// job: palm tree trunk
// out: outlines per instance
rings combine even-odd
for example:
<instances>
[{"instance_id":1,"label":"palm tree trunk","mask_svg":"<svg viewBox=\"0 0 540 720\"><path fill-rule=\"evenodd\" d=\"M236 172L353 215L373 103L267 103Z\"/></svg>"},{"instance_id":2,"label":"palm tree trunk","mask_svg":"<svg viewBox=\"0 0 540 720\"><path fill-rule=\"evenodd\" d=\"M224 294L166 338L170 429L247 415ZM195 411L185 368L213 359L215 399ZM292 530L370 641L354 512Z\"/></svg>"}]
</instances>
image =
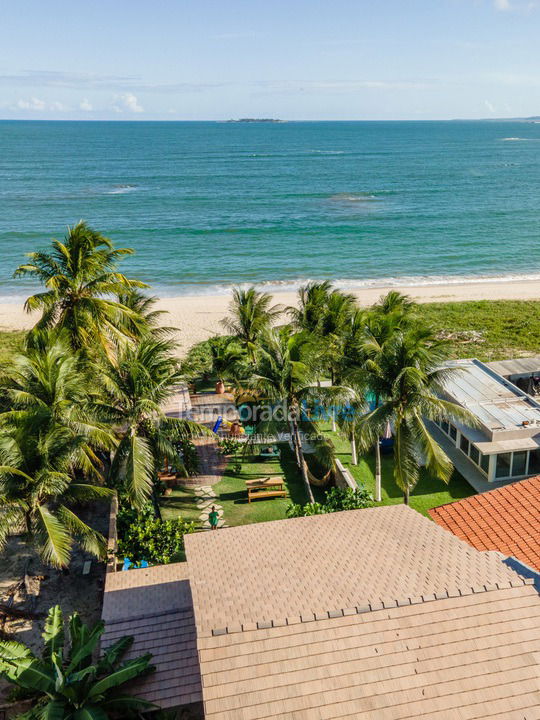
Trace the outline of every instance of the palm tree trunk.
<instances>
[{"instance_id":1,"label":"palm tree trunk","mask_svg":"<svg viewBox=\"0 0 540 720\"><path fill-rule=\"evenodd\" d=\"M296 419L292 419L291 422L293 439L293 443L295 447L297 463L300 470L308 498L309 503L314 503L314 498L307 473L307 467L302 448L301 440Z\"/></svg>"},{"instance_id":2,"label":"palm tree trunk","mask_svg":"<svg viewBox=\"0 0 540 720\"><path fill-rule=\"evenodd\" d=\"M380 439L381 438L377 437L375 447L375 502L381 502L382 498L382 487L381 464ZM377 395L375 398L375 408L377 408L379 404L379 398Z\"/></svg>"},{"instance_id":3,"label":"palm tree trunk","mask_svg":"<svg viewBox=\"0 0 540 720\"><path fill-rule=\"evenodd\" d=\"M336 409L332 408L331 417L332 428L332 432L336 433L336 427L335 410Z\"/></svg>"},{"instance_id":4,"label":"palm tree trunk","mask_svg":"<svg viewBox=\"0 0 540 720\"><path fill-rule=\"evenodd\" d=\"M358 463L357 457L356 440L353 434L351 437L351 464L353 465L357 465Z\"/></svg>"},{"instance_id":5,"label":"palm tree trunk","mask_svg":"<svg viewBox=\"0 0 540 720\"><path fill-rule=\"evenodd\" d=\"M405 505L409 505L409 496L410 494L409 487L407 486L404 492L404 503Z\"/></svg>"},{"instance_id":6,"label":"palm tree trunk","mask_svg":"<svg viewBox=\"0 0 540 720\"><path fill-rule=\"evenodd\" d=\"M374 498L376 502L381 502L382 496L381 462L380 441L377 437L375 445L375 498Z\"/></svg>"}]
</instances>

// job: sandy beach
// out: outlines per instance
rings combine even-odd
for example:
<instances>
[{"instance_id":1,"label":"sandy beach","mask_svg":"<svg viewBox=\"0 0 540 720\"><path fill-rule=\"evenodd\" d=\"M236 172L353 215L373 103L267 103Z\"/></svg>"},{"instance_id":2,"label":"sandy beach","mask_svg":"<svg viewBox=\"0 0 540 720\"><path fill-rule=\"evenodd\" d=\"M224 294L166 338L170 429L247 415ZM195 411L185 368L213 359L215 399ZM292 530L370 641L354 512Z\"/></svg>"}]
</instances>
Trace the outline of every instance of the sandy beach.
<instances>
[{"instance_id":1,"label":"sandy beach","mask_svg":"<svg viewBox=\"0 0 540 720\"><path fill-rule=\"evenodd\" d=\"M382 287L351 290L357 297L360 305L367 306L372 304L393 288L410 296L420 303L483 300L540 300L540 281L531 280L507 281L498 280L455 284L428 285L412 287L386 288ZM167 311L168 316L164 316L164 323L179 328L180 351L183 355L190 346L215 334L224 332L220 322L227 314L230 296L226 294L215 295L182 296L159 299L158 308ZM34 323L36 318L24 312L22 305L17 303L2 303L0 307L0 329L29 329ZM273 294L275 302L286 306L295 305L297 298L293 291Z\"/></svg>"}]
</instances>

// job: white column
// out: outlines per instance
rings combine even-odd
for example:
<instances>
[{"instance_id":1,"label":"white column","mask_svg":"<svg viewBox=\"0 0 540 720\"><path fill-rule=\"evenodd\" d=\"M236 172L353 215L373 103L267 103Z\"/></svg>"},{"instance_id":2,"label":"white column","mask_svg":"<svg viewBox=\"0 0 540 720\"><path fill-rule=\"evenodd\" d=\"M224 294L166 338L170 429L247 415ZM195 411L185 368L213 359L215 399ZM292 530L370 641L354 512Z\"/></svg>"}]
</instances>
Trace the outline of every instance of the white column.
<instances>
[{"instance_id":1,"label":"white column","mask_svg":"<svg viewBox=\"0 0 540 720\"><path fill-rule=\"evenodd\" d=\"M495 479L496 464L497 460L497 455L490 455L489 457L488 482L493 482Z\"/></svg>"}]
</instances>

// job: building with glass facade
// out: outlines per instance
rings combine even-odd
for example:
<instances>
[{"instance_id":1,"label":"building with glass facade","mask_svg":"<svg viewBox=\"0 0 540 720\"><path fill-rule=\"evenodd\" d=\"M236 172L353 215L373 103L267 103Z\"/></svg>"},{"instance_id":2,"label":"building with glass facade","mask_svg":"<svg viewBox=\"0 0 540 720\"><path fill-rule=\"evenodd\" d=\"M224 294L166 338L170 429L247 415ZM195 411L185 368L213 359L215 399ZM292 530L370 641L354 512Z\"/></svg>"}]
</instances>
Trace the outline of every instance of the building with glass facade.
<instances>
[{"instance_id":1,"label":"building with glass facade","mask_svg":"<svg viewBox=\"0 0 540 720\"><path fill-rule=\"evenodd\" d=\"M455 446L457 450L465 455L490 482L524 478L540 474L540 403L487 365L475 359L454 361L452 365L456 370L445 383L445 394L447 398L467 409L476 420L470 425L448 420L436 423Z\"/></svg>"}]
</instances>

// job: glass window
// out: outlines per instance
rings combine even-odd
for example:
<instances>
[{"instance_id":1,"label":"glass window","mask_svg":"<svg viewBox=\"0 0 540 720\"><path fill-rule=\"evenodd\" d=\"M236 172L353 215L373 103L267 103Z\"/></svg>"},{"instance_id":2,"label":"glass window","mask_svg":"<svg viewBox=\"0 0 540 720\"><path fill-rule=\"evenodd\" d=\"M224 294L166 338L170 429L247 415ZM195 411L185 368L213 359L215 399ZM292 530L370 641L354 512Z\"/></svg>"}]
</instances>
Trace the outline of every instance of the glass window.
<instances>
[{"instance_id":1,"label":"glass window","mask_svg":"<svg viewBox=\"0 0 540 720\"><path fill-rule=\"evenodd\" d=\"M449 434L451 438L455 441L457 437L457 431L456 427L451 424L449 426Z\"/></svg>"},{"instance_id":2,"label":"glass window","mask_svg":"<svg viewBox=\"0 0 540 720\"><path fill-rule=\"evenodd\" d=\"M480 459L480 466L482 470L486 473L486 476L489 472L489 457L490 456L481 454Z\"/></svg>"},{"instance_id":3,"label":"glass window","mask_svg":"<svg viewBox=\"0 0 540 720\"><path fill-rule=\"evenodd\" d=\"M510 477L511 453L503 453L497 455L496 473L496 478L501 478Z\"/></svg>"},{"instance_id":4,"label":"glass window","mask_svg":"<svg viewBox=\"0 0 540 720\"><path fill-rule=\"evenodd\" d=\"M441 423L442 430L448 435L449 433L449 424L447 421L443 420Z\"/></svg>"},{"instance_id":5,"label":"glass window","mask_svg":"<svg viewBox=\"0 0 540 720\"><path fill-rule=\"evenodd\" d=\"M460 441L460 447L463 452L468 455L469 453L469 443L468 439L464 436L462 434Z\"/></svg>"},{"instance_id":6,"label":"glass window","mask_svg":"<svg viewBox=\"0 0 540 720\"><path fill-rule=\"evenodd\" d=\"M536 474L540 474L540 450L529 451L529 466L528 473L531 475Z\"/></svg>"},{"instance_id":7,"label":"glass window","mask_svg":"<svg viewBox=\"0 0 540 720\"><path fill-rule=\"evenodd\" d=\"M479 463L479 456L480 454L477 448L472 444L470 446L470 457L473 462L478 465Z\"/></svg>"},{"instance_id":8,"label":"glass window","mask_svg":"<svg viewBox=\"0 0 540 720\"><path fill-rule=\"evenodd\" d=\"M512 476L522 476L526 474L527 451L521 451L513 453Z\"/></svg>"}]
</instances>

